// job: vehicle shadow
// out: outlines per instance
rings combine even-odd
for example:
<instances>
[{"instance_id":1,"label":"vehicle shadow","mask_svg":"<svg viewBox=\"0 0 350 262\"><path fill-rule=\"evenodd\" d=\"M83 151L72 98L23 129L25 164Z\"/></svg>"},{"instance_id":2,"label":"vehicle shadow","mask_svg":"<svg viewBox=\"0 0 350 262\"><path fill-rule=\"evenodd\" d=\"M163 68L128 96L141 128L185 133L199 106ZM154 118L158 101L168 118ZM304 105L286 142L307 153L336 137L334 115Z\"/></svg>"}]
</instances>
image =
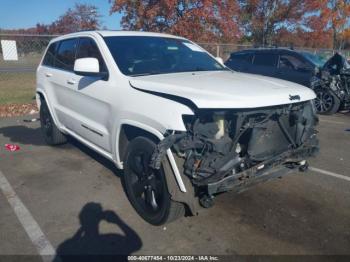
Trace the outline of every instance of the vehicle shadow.
<instances>
[{"instance_id":1,"label":"vehicle shadow","mask_svg":"<svg viewBox=\"0 0 350 262\"><path fill-rule=\"evenodd\" d=\"M0 135L5 136L3 137L9 138L11 144L12 143L18 143L24 145L32 145L41 146L46 145L40 127L36 128L30 128L26 126L22 125L18 125L20 126L9 126L0 128Z\"/></svg>"},{"instance_id":2,"label":"vehicle shadow","mask_svg":"<svg viewBox=\"0 0 350 262\"><path fill-rule=\"evenodd\" d=\"M0 128L0 136L2 136L9 139L9 143L13 143L22 145L43 146L48 146L44 139L42 132L40 127L32 128L22 125L17 126L9 126ZM113 162L100 155L72 137L68 136L68 143L63 145L58 146L55 148L66 149L70 149L75 148L79 150L83 153L87 155L107 168L119 177L122 175L122 171L118 170Z\"/></svg>"},{"instance_id":3,"label":"vehicle shadow","mask_svg":"<svg viewBox=\"0 0 350 262\"><path fill-rule=\"evenodd\" d=\"M123 171L118 169L114 163L108 159L86 146L79 141L72 137L68 136L67 139L68 139L67 144L60 146L63 148L68 148L73 147L79 150L83 153L87 155L103 166L105 167L115 174L116 176L121 177L123 173Z\"/></svg>"},{"instance_id":4,"label":"vehicle shadow","mask_svg":"<svg viewBox=\"0 0 350 262\"><path fill-rule=\"evenodd\" d=\"M129 226L114 212L110 210L103 210L102 206L98 203L90 202L83 207L79 215L80 227L73 236L59 245L56 251L56 256L53 261L55 262L76 261L120 261L126 260L126 255L129 255L138 250L142 247L142 241L138 234ZM103 234L99 233L99 224L102 220L113 224L119 227L124 235L115 233Z\"/></svg>"}]
</instances>

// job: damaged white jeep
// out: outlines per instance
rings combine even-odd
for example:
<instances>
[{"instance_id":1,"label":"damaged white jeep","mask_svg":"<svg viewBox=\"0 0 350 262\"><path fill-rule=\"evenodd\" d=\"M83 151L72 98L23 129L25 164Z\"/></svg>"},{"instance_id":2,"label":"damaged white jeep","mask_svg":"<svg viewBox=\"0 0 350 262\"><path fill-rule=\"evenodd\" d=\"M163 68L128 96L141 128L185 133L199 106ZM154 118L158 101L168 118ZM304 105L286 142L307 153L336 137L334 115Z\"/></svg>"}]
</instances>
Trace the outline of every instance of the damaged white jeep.
<instances>
[{"instance_id":1,"label":"damaged white jeep","mask_svg":"<svg viewBox=\"0 0 350 262\"><path fill-rule=\"evenodd\" d=\"M230 190L239 192L254 184L291 173L307 169L307 158L317 153L318 149L315 126L318 121L312 101L316 96L311 89L286 81L259 76L233 72L196 44L183 38L163 34L136 32L91 31L71 34L52 40L37 71L37 97L43 134L48 144L54 145L64 143L67 135L74 137L100 154L114 162L118 168L124 169L123 178L125 189L131 203L140 216L150 223L158 226L187 214L196 214L201 207L210 207L216 194Z\"/></svg>"}]
</instances>

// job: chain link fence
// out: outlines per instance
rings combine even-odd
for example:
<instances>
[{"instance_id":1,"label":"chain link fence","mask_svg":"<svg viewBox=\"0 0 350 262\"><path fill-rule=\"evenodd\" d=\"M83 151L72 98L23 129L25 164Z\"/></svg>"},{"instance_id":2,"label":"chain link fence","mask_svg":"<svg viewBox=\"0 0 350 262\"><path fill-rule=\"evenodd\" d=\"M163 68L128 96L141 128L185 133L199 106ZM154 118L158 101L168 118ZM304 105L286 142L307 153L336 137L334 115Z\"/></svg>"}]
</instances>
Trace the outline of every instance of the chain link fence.
<instances>
[{"instance_id":1,"label":"chain link fence","mask_svg":"<svg viewBox=\"0 0 350 262\"><path fill-rule=\"evenodd\" d=\"M255 48L255 46L253 45L249 45L229 44L225 44L205 43L199 43L200 47L201 46L208 51L214 56L223 58L224 61L227 60L231 53L233 52L242 50L247 49ZM338 51L331 49L314 48L296 47L287 47L279 46L279 48L285 48L289 49L293 48L295 50L306 51L320 56L324 58L329 58L337 52L339 52L349 59L350 59L350 50L342 50Z\"/></svg>"},{"instance_id":2,"label":"chain link fence","mask_svg":"<svg viewBox=\"0 0 350 262\"><path fill-rule=\"evenodd\" d=\"M6 60L4 54L4 45L0 50L0 69L3 71L8 71L15 70L22 71L35 70L50 40L57 36L47 35L27 35L11 34L13 35L0 34L0 40L2 44L5 41L15 41L15 46L8 47L9 49L13 48L17 48L18 60Z\"/></svg>"},{"instance_id":3,"label":"chain link fence","mask_svg":"<svg viewBox=\"0 0 350 262\"><path fill-rule=\"evenodd\" d=\"M232 52L246 49L254 47L251 45L246 45L228 44L224 44L206 43L200 43L198 44L209 52L216 57L221 57L225 62Z\"/></svg>"},{"instance_id":4,"label":"chain link fence","mask_svg":"<svg viewBox=\"0 0 350 262\"><path fill-rule=\"evenodd\" d=\"M48 35L40 35L0 34L0 104L8 104L27 103L31 102L35 94L35 71L50 40L56 36Z\"/></svg>"},{"instance_id":5,"label":"chain link fence","mask_svg":"<svg viewBox=\"0 0 350 262\"><path fill-rule=\"evenodd\" d=\"M35 93L35 71L50 40L58 35L35 35L13 34L0 34L0 104L19 103L23 103L30 102ZM220 57L226 60L232 52L252 48L254 46L250 45L224 44L208 43L199 43L203 48L207 50L215 56ZM326 58L330 57L334 52L333 50L323 49L297 48L294 49L308 51L322 56ZM347 57L350 58L350 50L341 52Z\"/></svg>"}]
</instances>

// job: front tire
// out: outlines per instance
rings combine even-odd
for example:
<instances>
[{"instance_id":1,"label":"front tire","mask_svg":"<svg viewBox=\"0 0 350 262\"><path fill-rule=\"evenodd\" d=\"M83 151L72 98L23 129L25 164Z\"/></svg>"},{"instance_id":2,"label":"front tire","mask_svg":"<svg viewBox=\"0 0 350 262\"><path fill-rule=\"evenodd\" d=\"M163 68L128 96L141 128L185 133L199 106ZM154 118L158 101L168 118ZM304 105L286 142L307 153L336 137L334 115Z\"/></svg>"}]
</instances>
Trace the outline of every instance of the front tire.
<instances>
[{"instance_id":1,"label":"front tire","mask_svg":"<svg viewBox=\"0 0 350 262\"><path fill-rule=\"evenodd\" d=\"M338 97L334 95L331 91L323 88L319 88L315 90L316 96L317 96L315 100L315 106L318 114L329 115L335 114L339 110L340 106L340 101Z\"/></svg>"},{"instance_id":2,"label":"front tire","mask_svg":"<svg viewBox=\"0 0 350 262\"><path fill-rule=\"evenodd\" d=\"M167 187L166 176L163 166L158 170L152 169L149 165L151 157L156 145L153 141L145 137L136 137L129 143L124 164L124 173L123 178L126 192L132 205L138 214L147 222L154 225L161 225L172 221L184 215L185 211L183 203L172 201Z\"/></svg>"},{"instance_id":3,"label":"front tire","mask_svg":"<svg viewBox=\"0 0 350 262\"><path fill-rule=\"evenodd\" d=\"M55 124L51 115L48 107L45 100L43 99L41 100L40 113L40 117L41 129L45 140L47 144L52 145L56 145L63 144L67 142L67 139L65 135L59 131L59 130Z\"/></svg>"}]
</instances>

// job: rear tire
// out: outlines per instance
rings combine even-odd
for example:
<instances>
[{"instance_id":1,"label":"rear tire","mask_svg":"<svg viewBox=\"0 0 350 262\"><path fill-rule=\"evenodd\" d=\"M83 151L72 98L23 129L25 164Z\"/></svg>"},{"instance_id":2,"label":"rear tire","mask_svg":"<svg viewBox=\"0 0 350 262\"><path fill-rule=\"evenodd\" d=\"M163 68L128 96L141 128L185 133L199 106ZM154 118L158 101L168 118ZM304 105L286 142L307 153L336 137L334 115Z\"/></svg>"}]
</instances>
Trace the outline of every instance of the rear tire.
<instances>
[{"instance_id":1,"label":"rear tire","mask_svg":"<svg viewBox=\"0 0 350 262\"><path fill-rule=\"evenodd\" d=\"M149 165L151 157L156 145L153 141L145 137L140 136L133 139L128 145L124 165L124 173L123 177L126 193L132 205L136 211L144 220L153 225L161 225L175 220L180 217L183 217L185 213L185 209L183 204L178 202L172 201L167 187L166 176L163 166L158 170L152 169Z\"/></svg>"},{"instance_id":2,"label":"rear tire","mask_svg":"<svg viewBox=\"0 0 350 262\"><path fill-rule=\"evenodd\" d=\"M318 114L329 115L335 114L339 110L340 106L340 99L336 96L330 91L326 89L322 88L319 88L314 90L316 94L315 105Z\"/></svg>"},{"instance_id":3,"label":"rear tire","mask_svg":"<svg viewBox=\"0 0 350 262\"><path fill-rule=\"evenodd\" d=\"M67 139L65 135L61 132L59 130L55 124L51 115L48 107L45 100L43 98L41 101L40 111L40 115L41 129L44 137L47 144L52 145L56 145L63 144L67 142Z\"/></svg>"}]
</instances>

